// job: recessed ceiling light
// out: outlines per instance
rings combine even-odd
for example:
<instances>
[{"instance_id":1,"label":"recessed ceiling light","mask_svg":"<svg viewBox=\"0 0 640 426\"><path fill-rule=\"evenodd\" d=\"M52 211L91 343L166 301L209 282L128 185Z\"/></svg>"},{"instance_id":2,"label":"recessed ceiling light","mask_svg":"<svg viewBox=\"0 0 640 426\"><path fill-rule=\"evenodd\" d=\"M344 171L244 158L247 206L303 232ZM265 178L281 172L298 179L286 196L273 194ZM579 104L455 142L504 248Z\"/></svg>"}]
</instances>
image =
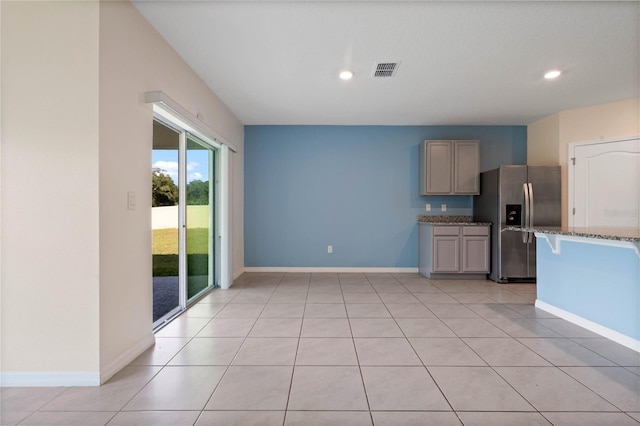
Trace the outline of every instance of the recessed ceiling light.
<instances>
[{"instance_id":1,"label":"recessed ceiling light","mask_svg":"<svg viewBox=\"0 0 640 426\"><path fill-rule=\"evenodd\" d=\"M558 70L551 70L547 72L546 72L544 76L545 79L554 79L561 75L562 73L562 71Z\"/></svg>"},{"instance_id":2,"label":"recessed ceiling light","mask_svg":"<svg viewBox=\"0 0 640 426\"><path fill-rule=\"evenodd\" d=\"M339 73L339 75L340 79L345 80L351 80L354 74L352 71L348 70L344 70Z\"/></svg>"}]
</instances>

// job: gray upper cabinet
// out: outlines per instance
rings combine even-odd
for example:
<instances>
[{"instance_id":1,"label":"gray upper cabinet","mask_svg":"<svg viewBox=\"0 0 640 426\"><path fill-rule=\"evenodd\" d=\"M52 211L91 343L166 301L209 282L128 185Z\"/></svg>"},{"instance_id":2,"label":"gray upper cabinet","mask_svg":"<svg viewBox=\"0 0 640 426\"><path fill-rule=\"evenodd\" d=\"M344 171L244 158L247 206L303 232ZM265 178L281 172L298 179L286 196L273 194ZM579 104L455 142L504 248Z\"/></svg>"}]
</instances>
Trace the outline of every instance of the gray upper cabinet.
<instances>
[{"instance_id":1,"label":"gray upper cabinet","mask_svg":"<svg viewBox=\"0 0 640 426\"><path fill-rule=\"evenodd\" d=\"M453 159L453 145L448 141L424 141L421 146L420 152L421 176L421 195L436 194L449 194L453 192L452 178Z\"/></svg>"},{"instance_id":2,"label":"gray upper cabinet","mask_svg":"<svg viewBox=\"0 0 640 426\"><path fill-rule=\"evenodd\" d=\"M454 172L453 174L454 186L453 190L455 194L463 194L476 195L480 193L479 188L479 141L456 141L454 144L454 155L453 159L454 165Z\"/></svg>"},{"instance_id":3,"label":"gray upper cabinet","mask_svg":"<svg viewBox=\"0 0 640 426\"><path fill-rule=\"evenodd\" d=\"M479 195L479 140L426 140L420 144L420 195Z\"/></svg>"}]
</instances>

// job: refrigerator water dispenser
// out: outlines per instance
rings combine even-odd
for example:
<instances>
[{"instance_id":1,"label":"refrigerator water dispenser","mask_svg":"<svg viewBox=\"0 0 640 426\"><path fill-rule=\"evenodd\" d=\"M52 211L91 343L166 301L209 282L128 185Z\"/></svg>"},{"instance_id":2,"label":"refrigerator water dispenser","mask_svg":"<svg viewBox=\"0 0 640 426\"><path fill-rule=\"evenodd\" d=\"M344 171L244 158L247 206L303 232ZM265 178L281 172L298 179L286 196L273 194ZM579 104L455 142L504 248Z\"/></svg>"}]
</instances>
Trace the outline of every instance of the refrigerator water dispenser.
<instances>
[{"instance_id":1,"label":"refrigerator water dispenser","mask_svg":"<svg viewBox=\"0 0 640 426\"><path fill-rule=\"evenodd\" d=\"M505 221L506 225L512 225L517 226L521 225L521 216L522 204L507 204L506 207Z\"/></svg>"}]
</instances>

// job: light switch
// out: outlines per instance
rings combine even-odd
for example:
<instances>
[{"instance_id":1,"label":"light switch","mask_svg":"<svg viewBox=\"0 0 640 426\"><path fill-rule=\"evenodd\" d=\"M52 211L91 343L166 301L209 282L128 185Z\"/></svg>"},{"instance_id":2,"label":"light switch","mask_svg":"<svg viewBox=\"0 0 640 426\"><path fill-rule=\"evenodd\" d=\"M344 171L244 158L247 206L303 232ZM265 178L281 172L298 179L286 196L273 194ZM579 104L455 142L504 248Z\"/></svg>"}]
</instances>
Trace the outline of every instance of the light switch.
<instances>
[{"instance_id":1,"label":"light switch","mask_svg":"<svg viewBox=\"0 0 640 426\"><path fill-rule=\"evenodd\" d=\"M441 207L441 211L444 212L448 209L447 208L446 204L442 204Z\"/></svg>"},{"instance_id":2,"label":"light switch","mask_svg":"<svg viewBox=\"0 0 640 426\"><path fill-rule=\"evenodd\" d=\"M136 206L136 195L134 191L129 191L127 194L127 200L128 210L135 210Z\"/></svg>"},{"instance_id":3,"label":"light switch","mask_svg":"<svg viewBox=\"0 0 640 426\"><path fill-rule=\"evenodd\" d=\"M431 204L427 203L425 207L426 211L431 211Z\"/></svg>"}]
</instances>

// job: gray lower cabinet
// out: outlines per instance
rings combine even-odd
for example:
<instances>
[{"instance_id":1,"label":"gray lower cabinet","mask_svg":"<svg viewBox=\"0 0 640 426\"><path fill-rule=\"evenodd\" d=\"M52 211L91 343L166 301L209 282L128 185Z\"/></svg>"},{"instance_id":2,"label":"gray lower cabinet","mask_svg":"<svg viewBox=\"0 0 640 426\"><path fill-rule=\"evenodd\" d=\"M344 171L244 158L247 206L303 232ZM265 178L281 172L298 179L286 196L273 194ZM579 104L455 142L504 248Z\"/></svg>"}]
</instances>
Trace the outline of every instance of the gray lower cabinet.
<instances>
[{"instance_id":1,"label":"gray lower cabinet","mask_svg":"<svg viewBox=\"0 0 640 426\"><path fill-rule=\"evenodd\" d=\"M433 235L432 240L432 272L459 272L460 268L460 226L433 226L431 231Z\"/></svg>"},{"instance_id":2,"label":"gray lower cabinet","mask_svg":"<svg viewBox=\"0 0 640 426\"><path fill-rule=\"evenodd\" d=\"M433 272L458 272L460 269L460 258L459 254L460 250L460 237L437 236L433 238Z\"/></svg>"},{"instance_id":3,"label":"gray lower cabinet","mask_svg":"<svg viewBox=\"0 0 640 426\"><path fill-rule=\"evenodd\" d=\"M465 273L470 272L474 272L489 273L489 236L462 236L462 263L460 271Z\"/></svg>"},{"instance_id":4,"label":"gray lower cabinet","mask_svg":"<svg viewBox=\"0 0 640 426\"><path fill-rule=\"evenodd\" d=\"M464 278L484 278L489 271L489 226L481 225L466 226L452 225L441 225L419 224L419 269L421 274L429 278L451 278L464 273Z\"/></svg>"}]
</instances>

